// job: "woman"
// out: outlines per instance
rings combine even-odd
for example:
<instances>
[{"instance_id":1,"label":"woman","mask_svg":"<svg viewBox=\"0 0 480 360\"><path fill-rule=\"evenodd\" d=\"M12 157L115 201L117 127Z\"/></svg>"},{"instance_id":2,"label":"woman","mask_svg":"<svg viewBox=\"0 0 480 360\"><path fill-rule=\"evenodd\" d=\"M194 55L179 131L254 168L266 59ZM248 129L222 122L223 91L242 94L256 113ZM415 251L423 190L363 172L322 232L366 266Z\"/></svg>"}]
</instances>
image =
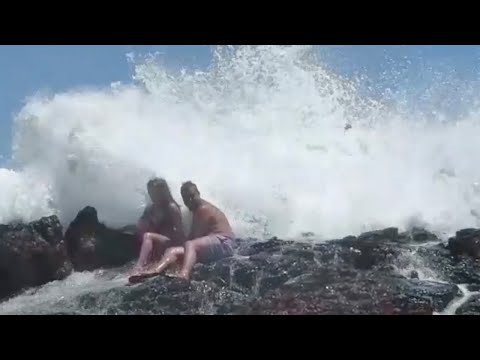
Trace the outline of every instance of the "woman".
<instances>
[{"instance_id":1,"label":"woman","mask_svg":"<svg viewBox=\"0 0 480 360\"><path fill-rule=\"evenodd\" d=\"M139 271L151 263L160 259L167 248L174 246L183 246L185 240L185 236L183 231L180 207L173 198L167 182L164 179L157 178L150 180L147 184L148 193L152 201L151 205L147 206L137 225L137 233L141 242L141 248L136 270Z\"/></svg>"}]
</instances>

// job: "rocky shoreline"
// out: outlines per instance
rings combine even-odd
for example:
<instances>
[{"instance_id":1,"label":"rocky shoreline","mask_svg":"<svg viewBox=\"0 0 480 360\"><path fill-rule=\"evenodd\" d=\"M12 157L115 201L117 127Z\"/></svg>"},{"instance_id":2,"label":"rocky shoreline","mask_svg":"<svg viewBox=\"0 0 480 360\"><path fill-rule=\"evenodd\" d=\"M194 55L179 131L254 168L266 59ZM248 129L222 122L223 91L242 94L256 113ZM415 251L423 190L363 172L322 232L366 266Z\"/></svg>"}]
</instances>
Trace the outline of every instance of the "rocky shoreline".
<instances>
[{"instance_id":1,"label":"rocky shoreline","mask_svg":"<svg viewBox=\"0 0 480 360\"><path fill-rule=\"evenodd\" d=\"M67 313L136 314L419 314L430 315L435 313L480 314L480 229L462 229L444 244L435 235L421 228L401 233L395 227L381 230L315 244L307 237L297 241L238 239L235 257L206 265L196 265L191 283L165 276L158 277L136 286L123 286L82 295L77 300L80 312L72 311ZM90 271L101 268L115 269L131 262L137 255L138 249L132 231L110 229L99 222L95 208L88 207L80 211L63 236L63 230L57 218L52 216L27 224L0 225L0 298L3 302L27 289L37 287L52 281L64 279L74 271Z\"/></svg>"}]
</instances>

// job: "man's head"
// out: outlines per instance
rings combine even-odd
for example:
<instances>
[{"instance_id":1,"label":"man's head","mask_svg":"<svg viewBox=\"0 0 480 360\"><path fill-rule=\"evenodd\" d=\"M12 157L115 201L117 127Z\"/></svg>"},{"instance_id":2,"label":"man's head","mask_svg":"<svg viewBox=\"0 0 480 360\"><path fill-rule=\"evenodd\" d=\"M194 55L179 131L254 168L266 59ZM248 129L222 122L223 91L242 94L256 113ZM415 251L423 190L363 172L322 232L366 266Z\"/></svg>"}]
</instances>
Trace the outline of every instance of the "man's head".
<instances>
[{"instance_id":1,"label":"man's head","mask_svg":"<svg viewBox=\"0 0 480 360\"><path fill-rule=\"evenodd\" d=\"M148 193L153 203L157 205L160 205L168 203L173 200L169 187L167 183L164 179L158 178L154 178L147 183L147 187Z\"/></svg>"},{"instance_id":2,"label":"man's head","mask_svg":"<svg viewBox=\"0 0 480 360\"><path fill-rule=\"evenodd\" d=\"M186 205L188 209L192 211L196 209L201 203L200 193L198 190L197 185L190 181L186 181L188 182L183 183L181 189L181 193L184 204Z\"/></svg>"}]
</instances>

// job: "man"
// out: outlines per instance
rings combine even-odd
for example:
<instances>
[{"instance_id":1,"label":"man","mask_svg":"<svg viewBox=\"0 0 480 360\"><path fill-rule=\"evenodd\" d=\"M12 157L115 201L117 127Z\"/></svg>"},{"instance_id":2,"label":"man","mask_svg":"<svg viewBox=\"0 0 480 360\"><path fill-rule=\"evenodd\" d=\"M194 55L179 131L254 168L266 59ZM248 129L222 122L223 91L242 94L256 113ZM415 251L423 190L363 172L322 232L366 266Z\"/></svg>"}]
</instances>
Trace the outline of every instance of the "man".
<instances>
[{"instance_id":1,"label":"man","mask_svg":"<svg viewBox=\"0 0 480 360\"><path fill-rule=\"evenodd\" d=\"M147 184L147 190L152 202L145 210L137 225L137 233L140 237L141 245L140 255L136 267L135 272L141 271L149 262L160 260L166 249L175 246L182 246L186 240L183 231L180 207L172 197L168 184L164 179L156 178L151 180Z\"/></svg>"},{"instance_id":2,"label":"man","mask_svg":"<svg viewBox=\"0 0 480 360\"><path fill-rule=\"evenodd\" d=\"M146 272L130 277L129 281L133 283L142 281L143 279L159 275L171 265L175 263L183 256L183 264L178 277L189 280L194 266L197 262L207 263L219 260L233 255L233 247L234 235L228 220L223 212L213 205L200 197L200 193L196 185L189 180L181 186L181 193L184 203L193 215L193 219L191 231L188 239L182 247L174 247L167 249L163 258L156 269L150 272Z\"/></svg>"}]
</instances>

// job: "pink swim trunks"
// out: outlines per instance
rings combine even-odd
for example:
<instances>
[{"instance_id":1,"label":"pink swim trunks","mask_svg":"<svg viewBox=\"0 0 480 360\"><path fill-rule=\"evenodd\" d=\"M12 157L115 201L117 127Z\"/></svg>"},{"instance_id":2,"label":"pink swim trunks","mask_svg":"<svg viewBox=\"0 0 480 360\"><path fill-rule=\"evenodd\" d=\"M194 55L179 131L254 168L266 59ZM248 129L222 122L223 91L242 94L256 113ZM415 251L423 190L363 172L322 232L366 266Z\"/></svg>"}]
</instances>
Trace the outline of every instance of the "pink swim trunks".
<instances>
[{"instance_id":1,"label":"pink swim trunks","mask_svg":"<svg viewBox=\"0 0 480 360\"><path fill-rule=\"evenodd\" d=\"M209 240L209 246L201 250L198 255L198 261L202 263L207 263L217 261L221 259L233 256L233 239L232 237L219 234L214 234L207 237Z\"/></svg>"}]
</instances>

